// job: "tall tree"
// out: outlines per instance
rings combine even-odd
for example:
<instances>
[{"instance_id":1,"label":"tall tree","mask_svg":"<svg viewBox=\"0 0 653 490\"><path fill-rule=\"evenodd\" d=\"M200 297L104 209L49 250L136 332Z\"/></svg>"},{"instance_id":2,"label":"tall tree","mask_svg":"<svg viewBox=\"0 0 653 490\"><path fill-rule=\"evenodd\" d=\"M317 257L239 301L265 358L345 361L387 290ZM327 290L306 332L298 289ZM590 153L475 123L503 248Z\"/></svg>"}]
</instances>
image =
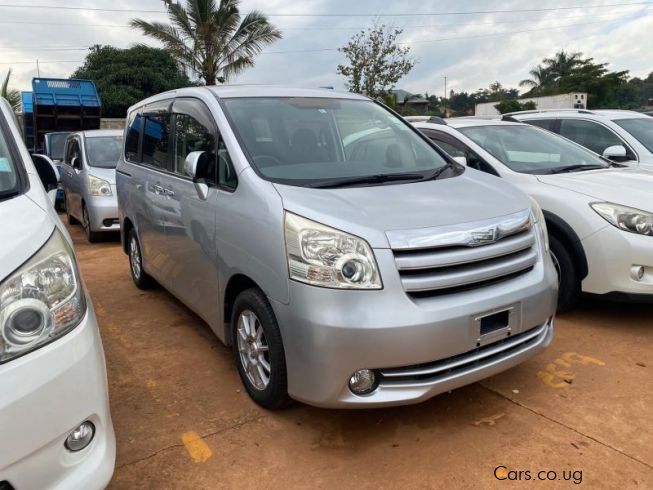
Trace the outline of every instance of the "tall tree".
<instances>
[{"instance_id":1,"label":"tall tree","mask_svg":"<svg viewBox=\"0 0 653 490\"><path fill-rule=\"evenodd\" d=\"M557 53L551 58L545 58L543 62L549 70L554 81L557 82L563 77L568 76L581 62L582 53L578 52L568 53L562 50Z\"/></svg>"},{"instance_id":2,"label":"tall tree","mask_svg":"<svg viewBox=\"0 0 653 490\"><path fill-rule=\"evenodd\" d=\"M356 33L347 44L338 50L348 58L348 65L338 64L337 73L347 78L347 86L350 91L363 94L373 98L382 97L388 94L395 84L413 68L415 61L409 57L410 47L400 47L395 40L403 31L397 28L389 27L385 25L379 25Z\"/></svg>"},{"instance_id":3,"label":"tall tree","mask_svg":"<svg viewBox=\"0 0 653 490\"><path fill-rule=\"evenodd\" d=\"M544 91L551 86L553 77L550 69L546 68L541 65L538 65L529 71L530 78L524 79L519 82L519 86L525 88L529 88L529 94L535 94Z\"/></svg>"},{"instance_id":4,"label":"tall tree","mask_svg":"<svg viewBox=\"0 0 653 490\"><path fill-rule=\"evenodd\" d=\"M180 70L176 62L168 53L161 49L144 46L137 46L127 49L118 49L113 46L93 46L87 55L84 64L72 74L73 78L91 79L95 82L102 101L102 111L104 117L125 117L128 108L137 102L155 94L187 86L193 85L185 73Z\"/></svg>"},{"instance_id":5,"label":"tall tree","mask_svg":"<svg viewBox=\"0 0 653 490\"><path fill-rule=\"evenodd\" d=\"M14 111L19 111L21 104L21 99L20 92L17 90L9 88L9 84L12 72L12 69L10 68L0 88L0 97L6 98Z\"/></svg>"},{"instance_id":6,"label":"tall tree","mask_svg":"<svg viewBox=\"0 0 653 490\"><path fill-rule=\"evenodd\" d=\"M163 0L167 6L170 24L135 19L131 21L131 26L140 30L144 34L161 42L166 50L184 67L193 71L208 85L214 85L218 82L223 83L248 68L254 66L254 59L265 46L274 42L282 37L281 31L269 22L266 16L258 11L252 11L242 18L239 9L240 0L219 0L219 5L213 0L186 0L184 4Z\"/></svg>"}]
</instances>

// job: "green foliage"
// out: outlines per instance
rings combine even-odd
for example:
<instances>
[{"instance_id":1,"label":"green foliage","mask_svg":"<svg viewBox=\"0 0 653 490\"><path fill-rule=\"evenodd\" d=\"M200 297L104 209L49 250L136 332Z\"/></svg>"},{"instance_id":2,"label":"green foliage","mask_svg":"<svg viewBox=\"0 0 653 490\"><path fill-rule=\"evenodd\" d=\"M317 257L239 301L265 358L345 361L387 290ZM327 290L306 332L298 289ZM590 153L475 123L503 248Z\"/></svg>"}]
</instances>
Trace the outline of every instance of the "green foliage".
<instances>
[{"instance_id":1,"label":"green foliage","mask_svg":"<svg viewBox=\"0 0 653 490\"><path fill-rule=\"evenodd\" d=\"M186 0L185 5L169 0L163 0L167 7L170 24L135 19L131 21L131 26L139 30L145 35L160 41L168 52L181 66L194 72L208 85L223 83L244 70L254 65L254 60L264 47L283 37L281 33L260 11L252 11L242 18L239 9L240 0L220 0L218 5L214 0Z\"/></svg>"},{"instance_id":2,"label":"green foliage","mask_svg":"<svg viewBox=\"0 0 653 490\"><path fill-rule=\"evenodd\" d=\"M95 82L102 101L102 113L104 117L125 117L128 108L137 102L152 95L166 91L193 85L187 76L181 71L173 58L163 50L140 45L127 49L120 49L109 46L96 46L91 49L82 67L78 68L70 77L74 78L89 79Z\"/></svg>"},{"instance_id":3,"label":"green foliage","mask_svg":"<svg viewBox=\"0 0 653 490\"><path fill-rule=\"evenodd\" d=\"M10 68L7 73L5 78L0 88L0 96L7 100L14 111L19 111L21 104L21 99L20 92L17 90L9 88L9 84L12 72L12 69Z\"/></svg>"},{"instance_id":4,"label":"green foliage","mask_svg":"<svg viewBox=\"0 0 653 490\"><path fill-rule=\"evenodd\" d=\"M367 95L372 98L382 97L389 93L398 81L413 68L415 61L409 57L410 47L400 47L396 42L396 38L404 31L400 29L379 25L356 33L347 44L338 50L348 58L348 65L339 64L337 68L337 73L347 78L346 84L348 89L353 92Z\"/></svg>"},{"instance_id":5,"label":"green foliage","mask_svg":"<svg viewBox=\"0 0 653 490\"><path fill-rule=\"evenodd\" d=\"M535 102L529 101L523 103L518 100L514 99L506 99L493 106L502 114L527 110L534 110L537 108Z\"/></svg>"}]
</instances>

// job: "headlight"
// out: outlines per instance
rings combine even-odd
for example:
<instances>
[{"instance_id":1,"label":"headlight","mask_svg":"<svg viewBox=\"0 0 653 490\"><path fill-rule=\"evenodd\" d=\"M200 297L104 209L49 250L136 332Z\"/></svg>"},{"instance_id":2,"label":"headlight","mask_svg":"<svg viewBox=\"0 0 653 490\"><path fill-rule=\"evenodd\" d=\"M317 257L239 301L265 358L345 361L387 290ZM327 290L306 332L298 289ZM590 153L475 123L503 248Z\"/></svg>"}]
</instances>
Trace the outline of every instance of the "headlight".
<instances>
[{"instance_id":1,"label":"headlight","mask_svg":"<svg viewBox=\"0 0 653 490\"><path fill-rule=\"evenodd\" d=\"M111 196L112 192L111 187L109 182L103 179L94 176L89 174L88 179L88 184L89 194L95 196Z\"/></svg>"},{"instance_id":2,"label":"headlight","mask_svg":"<svg viewBox=\"0 0 653 490\"><path fill-rule=\"evenodd\" d=\"M82 319L86 310L85 299L72 251L59 230L55 229L48 241L37 253L9 277L0 284L0 364L39 347L72 330Z\"/></svg>"},{"instance_id":3,"label":"headlight","mask_svg":"<svg viewBox=\"0 0 653 490\"><path fill-rule=\"evenodd\" d=\"M545 251L549 253L549 241L548 232L544 215L540 206L535 199L529 196L532 203L532 212L533 220L536 225L539 229Z\"/></svg>"},{"instance_id":4,"label":"headlight","mask_svg":"<svg viewBox=\"0 0 653 490\"><path fill-rule=\"evenodd\" d=\"M642 210L605 202L591 203L589 206L607 221L614 226L628 232L644 235L653 236L653 214Z\"/></svg>"},{"instance_id":5,"label":"headlight","mask_svg":"<svg viewBox=\"0 0 653 490\"><path fill-rule=\"evenodd\" d=\"M359 238L293 214L286 212L285 219L285 229L286 247L290 278L299 281L316 286L346 289L382 289L382 283L373 253L367 242Z\"/></svg>"}]
</instances>

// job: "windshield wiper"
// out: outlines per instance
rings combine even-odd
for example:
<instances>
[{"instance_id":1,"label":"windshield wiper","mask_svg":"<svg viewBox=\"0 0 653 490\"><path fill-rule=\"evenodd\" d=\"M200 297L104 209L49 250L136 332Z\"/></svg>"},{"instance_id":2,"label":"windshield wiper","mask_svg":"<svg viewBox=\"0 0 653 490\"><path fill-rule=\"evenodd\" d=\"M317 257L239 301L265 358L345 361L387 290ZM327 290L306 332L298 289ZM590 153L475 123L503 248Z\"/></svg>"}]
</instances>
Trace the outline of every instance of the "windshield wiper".
<instances>
[{"instance_id":1,"label":"windshield wiper","mask_svg":"<svg viewBox=\"0 0 653 490\"><path fill-rule=\"evenodd\" d=\"M547 170L546 174L556 174L580 171L602 169L608 168L607 166L599 165L589 165L578 164L574 165L570 165L557 167Z\"/></svg>"},{"instance_id":2,"label":"windshield wiper","mask_svg":"<svg viewBox=\"0 0 653 490\"><path fill-rule=\"evenodd\" d=\"M308 186L314 188L333 188L351 186L359 184L380 184L393 181L415 181L426 180L423 174L417 173L400 173L396 174L380 174L347 178L325 180Z\"/></svg>"}]
</instances>

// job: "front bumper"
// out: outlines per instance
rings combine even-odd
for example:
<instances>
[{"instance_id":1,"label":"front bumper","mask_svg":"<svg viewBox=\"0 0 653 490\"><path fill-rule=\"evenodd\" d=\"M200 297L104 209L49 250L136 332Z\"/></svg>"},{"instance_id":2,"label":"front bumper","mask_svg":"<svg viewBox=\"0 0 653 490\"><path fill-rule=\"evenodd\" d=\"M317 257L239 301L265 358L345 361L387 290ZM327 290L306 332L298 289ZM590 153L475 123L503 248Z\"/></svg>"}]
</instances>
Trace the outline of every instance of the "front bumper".
<instances>
[{"instance_id":1,"label":"front bumper","mask_svg":"<svg viewBox=\"0 0 653 490\"><path fill-rule=\"evenodd\" d=\"M618 229L613 226L608 226L586 238L581 242L587 256L589 273L582 283L582 292L594 294L623 293L630 295L653 295L653 237L626 232ZM632 266L645 266L645 276L640 280L633 279L630 272Z\"/></svg>"},{"instance_id":2,"label":"front bumper","mask_svg":"<svg viewBox=\"0 0 653 490\"><path fill-rule=\"evenodd\" d=\"M419 402L441 393L482 379L514 366L545 349L551 342L553 334L552 320L557 304L557 276L549 258L536 264L530 272L503 282L480 288L432 298L411 299L402 288L391 250L375 250L377 261L384 274L384 289L380 291L348 291L318 288L290 281L290 303L271 302L281 329L286 356L289 394L296 399L312 405L336 408L358 408L399 405ZM348 388L348 380L354 371L366 368L382 372L458 358L477 354L479 333L475 319L484 314L510 307L514 308L513 337L539 327L541 334L520 348L467 367L417 381L381 382L375 391L365 396L354 395Z\"/></svg>"},{"instance_id":3,"label":"front bumper","mask_svg":"<svg viewBox=\"0 0 653 490\"><path fill-rule=\"evenodd\" d=\"M16 490L67 489L101 489L107 485L113 473L115 458L115 438L109 411L108 392L104 356L95 315L89 299L86 317L79 326L63 337L31 353L0 366L0 481L8 481ZM64 448L64 442L69 433L87 419L94 423L96 430L93 441L83 450L73 453Z\"/></svg>"},{"instance_id":4,"label":"front bumper","mask_svg":"<svg viewBox=\"0 0 653 490\"><path fill-rule=\"evenodd\" d=\"M113 196L91 196L87 199L86 204L89 215L91 230L95 232L105 232L120 231L120 225L117 198L114 190Z\"/></svg>"}]
</instances>

